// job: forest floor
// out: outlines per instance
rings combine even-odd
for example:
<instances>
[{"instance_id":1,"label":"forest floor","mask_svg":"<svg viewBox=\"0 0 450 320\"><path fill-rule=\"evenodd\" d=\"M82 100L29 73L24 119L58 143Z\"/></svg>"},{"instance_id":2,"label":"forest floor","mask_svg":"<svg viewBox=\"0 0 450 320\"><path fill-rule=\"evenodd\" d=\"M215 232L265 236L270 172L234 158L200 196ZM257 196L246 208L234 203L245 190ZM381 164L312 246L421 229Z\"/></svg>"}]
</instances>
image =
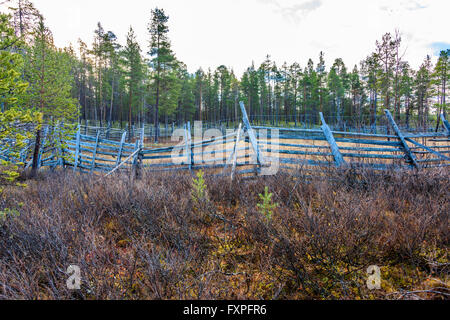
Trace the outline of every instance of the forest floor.
<instances>
[{"instance_id":1,"label":"forest floor","mask_svg":"<svg viewBox=\"0 0 450 320\"><path fill-rule=\"evenodd\" d=\"M0 205L4 213L0 221L0 299L448 299L450 295L449 263L448 254L450 234L448 224L450 175L447 168L436 170L388 172L328 170L326 179L304 181L299 172L249 180L222 178L206 175L201 188L196 188L190 173L144 173L139 180L131 180L126 176L115 176L99 181L98 177L61 171L44 173L32 180L25 181L28 187L7 189L1 194ZM69 265L79 266L81 273L81 290L69 290L66 283L69 276L66 272ZM368 266L378 266L380 270L381 289L368 290ZM260 198L266 188L273 197Z\"/></svg>"}]
</instances>

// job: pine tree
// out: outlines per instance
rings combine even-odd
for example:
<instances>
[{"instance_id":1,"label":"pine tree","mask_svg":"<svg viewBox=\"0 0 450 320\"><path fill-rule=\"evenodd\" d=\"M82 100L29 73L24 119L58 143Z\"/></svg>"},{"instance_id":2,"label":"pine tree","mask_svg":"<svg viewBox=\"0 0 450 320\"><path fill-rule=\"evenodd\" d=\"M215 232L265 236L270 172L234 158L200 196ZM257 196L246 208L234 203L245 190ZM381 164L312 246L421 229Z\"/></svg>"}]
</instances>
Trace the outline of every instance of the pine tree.
<instances>
[{"instance_id":1,"label":"pine tree","mask_svg":"<svg viewBox=\"0 0 450 320\"><path fill-rule=\"evenodd\" d=\"M0 32L1 36L0 41L0 86L0 95L1 111L4 112L7 108L6 104L14 105L17 101L17 96L25 91L28 85L27 83L20 80L20 73L23 67L23 60L21 55L13 51L15 47L20 44L19 39L14 35L14 30L9 23L9 15L0 14Z\"/></svg>"},{"instance_id":2,"label":"pine tree","mask_svg":"<svg viewBox=\"0 0 450 320\"><path fill-rule=\"evenodd\" d=\"M169 116L173 115L175 110L174 108L178 108L182 115L185 121L189 120L193 120L197 109L196 107L195 94L195 88L198 84L196 81L197 79L193 77L187 72L187 68L185 64L180 64L179 68L177 68L176 73L172 79L173 82L169 91L171 101L170 101L171 108L170 113L166 115L166 124ZM165 102L167 104L170 102Z\"/></svg>"},{"instance_id":3,"label":"pine tree","mask_svg":"<svg viewBox=\"0 0 450 320\"><path fill-rule=\"evenodd\" d=\"M328 87L330 91L331 91L333 95L334 105L336 109L337 119L339 128L343 130L343 115L344 111L343 104L344 97L346 85L345 81L347 76L346 68L342 60L343 59L336 59L329 73L328 78Z\"/></svg>"},{"instance_id":4,"label":"pine tree","mask_svg":"<svg viewBox=\"0 0 450 320\"><path fill-rule=\"evenodd\" d=\"M121 46L117 43L117 39L116 35L112 31L108 31L105 36L104 43L104 50L107 64L107 68L105 74L105 79L108 81L104 81L106 91L105 94L105 98L109 96L109 113L108 124L111 125L114 105L115 100L114 97L115 97L118 85L118 79L120 71L119 63L120 61L119 53Z\"/></svg>"},{"instance_id":5,"label":"pine tree","mask_svg":"<svg viewBox=\"0 0 450 320\"><path fill-rule=\"evenodd\" d=\"M39 22L41 14L39 12L34 6L34 4L28 0L16 0L12 1L10 0L4 2L9 2L11 6L10 8L13 12L11 20L16 33L16 36L20 39L25 43L29 43L32 38L32 32L37 26Z\"/></svg>"},{"instance_id":6,"label":"pine tree","mask_svg":"<svg viewBox=\"0 0 450 320\"><path fill-rule=\"evenodd\" d=\"M352 122L359 127L361 126L362 108L362 103L364 99L364 93L363 86L360 79L359 71L357 65L355 65L353 71L349 76L351 96L351 109L350 114L356 117L356 121Z\"/></svg>"},{"instance_id":7,"label":"pine tree","mask_svg":"<svg viewBox=\"0 0 450 320\"><path fill-rule=\"evenodd\" d=\"M320 51L319 62L316 69L318 80L319 101L319 107L320 113L324 111L323 105L324 107L324 100L325 86L326 70L325 72L326 66L325 68L324 53Z\"/></svg>"},{"instance_id":8,"label":"pine tree","mask_svg":"<svg viewBox=\"0 0 450 320\"><path fill-rule=\"evenodd\" d=\"M361 69L362 71L366 89L369 91L370 115L370 124L373 133L376 133L377 119L377 114L378 96L379 84L380 82L378 77L380 73L380 69L381 67L377 55L374 53L367 57L361 64Z\"/></svg>"},{"instance_id":9,"label":"pine tree","mask_svg":"<svg viewBox=\"0 0 450 320\"><path fill-rule=\"evenodd\" d=\"M431 58L428 54L416 75L415 83L417 104L418 112L418 122L419 126L427 130L428 119L429 115L429 101L431 94L431 85L432 87L431 78L431 69L432 67Z\"/></svg>"},{"instance_id":10,"label":"pine tree","mask_svg":"<svg viewBox=\"0 0 450 320\"><path fill-rule=\"evenodd\" d=\"M149 54L151 57L151 65L154 71L153 75L153 79L155 83L155 115L154 119L155 123L155 141L157 144L159 137L159 110L161 102L161 92L163 88L167 90L168 88L167 83L172 81L174 67L176 64L176 60L171 49L171 45L168 36L169 29L167 25L169 18L165 13L163 9L155 8L151 13L151 20L148 29L150 36L150 49Z\"/></svg>"},{"instance_id":11,"label":"pine tree","mask_svg":"<svg viewBox=\"0 0 450 320\"><path fill-rule=\"evenodd\" d=\"M205 74L204 72L201 68L195 72L195 102L197 107L196 114L196 119L200 121L203 121L204 101L205 84L204 82Z\"/></svg>"},{"instance_id":12,"label":"pine tree","mask_svg":"<svg viewBox=\"0 0 450 320\"><path fill-rule=\"evenodd\" d=\"M450 48L445 51L441 51L440 56L434 70L433 77L433 82L437 88L437 95L438 99L437 108L437 118L436 131L438 130L440 123L440 113L444 114L444 118L447 113L448 103L446 103L447 86L450 81Z\"/></svg>"},{"instance_id":13,"label":"pine tree","mask_svg":"<svg viewBox=\"0 0 450 320\"><path fill-rule=\"evenodd\" d=\"M387 33L383 35L381 42L376 41L376 57L380 66L378 79L380 82L380 89L384 104L385 109L391 110L392 85L394 74L395 57L399 47L401 39L397 38L393 39L390 33Z\"/></svg>"},{"instance_id":14,"label":"pine tree","mask_svg":"<svg viewBox=\"0 0 450 320\"><path fill-rule=\"evenodd\" d=\"M410 67L408 63L404 62L401 67L401 73L399 85L399 94L401 99L402 97L404 101L405 115L405 123L407 128L409 129L410 123L410 119L412 108L413 81L414 82L413 76L413 72Z\"/></svg>"},{"instance_id":15,"label":"pine tree","mask_svg":"<svg viewBox=\"0 0 450 320\"><path fill-rule=\"evenodd\" d=\"M128 123L129 135L130 139L132 135L131 132L133 121L133 105L135 106L139 104L140 101L138 93L139 93L140 85L142 83L143 75L142 69L141 50L135 36L134 30L130 27L127 37L127 43L125 48L123 52L125 69L126 81L128 92Z\"/></svg>"},{"instance_id":16,"label":"pine tree","mask_svg":"<svg viewBox=\"0 0 450 320\"><path fill-rule=\"evenodd\" d=\"M299 113L300 109L298 106L298 101L300 94L299 88L301 80L302 74L301 68L299 64L298 63L294 63L290 66L289 70L291 98L292 110L296 127L299 120Z\"/></svg>"},{"instance_id":17,"label":"pine tree","mask_svg":"<svg viewBox=\"0 0 450 320\"><path fill-rule=\"evenodd\" d=\"M78 114L78 106L75 99L71 97L74 78L71 69L70 56L65 52L55 48L51 32L45 25L42 16L35 30L32 46L28 50L25 62L25 78L30 84L27 91L20 95L20 102L22 105L37 109L43 116L43 121L54 126L57 122L69 124L77 120ZM35 174L38 165L37 161L39 150L41 147L41 126L40 123L37 127L32 170Z\"/></svg>"},{"instance_id":18,"label":"pine tree","mask_svg":"<svg viewBox=\"0 0 450 320\"><path fill-rule=\"evenodd\" d=\"M9 22L10 16L2 14L0 15L0 100L2 107L0 114L0 151L7 151L7 157L0 158L0 193L4 192L1 186L14 182L18 175L17 171L18 165L13 163L18 161L19 151L24 145L25 138L31 138L25 131L24 124L32 123L41 117L39 114L33 114L31 110L21 109L16 106L18 100L18 96L24 93L27 88L28 84L21 79L21 71L23 67L23 60L20 54L14 52L14 48L19 44L19 40L16 36L13 28Z\"/></svg>"}]
</instances>

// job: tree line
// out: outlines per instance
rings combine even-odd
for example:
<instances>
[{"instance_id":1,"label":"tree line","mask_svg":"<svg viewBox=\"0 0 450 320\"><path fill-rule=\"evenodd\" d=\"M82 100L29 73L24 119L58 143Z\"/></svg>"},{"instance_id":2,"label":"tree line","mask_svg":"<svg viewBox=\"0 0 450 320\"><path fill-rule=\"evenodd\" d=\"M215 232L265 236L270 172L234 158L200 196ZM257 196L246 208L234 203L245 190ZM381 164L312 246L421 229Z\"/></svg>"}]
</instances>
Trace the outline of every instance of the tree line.
<instances>
[{"instance_id":1,"label":"tree line","mask_svg":"<svg viewBox=\"0 0 450 320\"><path fill-rule=\"evenodd\" d=\"M310 58L304 67L297 63L279 65L268 56L260 65L252 63L239 78L231 68L222 65L214 69L199 69L194 73L189 73L186 65L176 57L171 45L168 25L169 17L161 7L150 11L148 26L149 46L142 49L131 26L128 32L125 45L121 45L115 33L105 29L100 22L94 32L94 42L89 45L80 39L77 51L71 46L61 49L55 47L51 32L46 26L44 18L29 0L10 0L10 17L6 21L13 30L19 42L4 49L22 56L21 79L29 84L13 104L43 112L43 121L78 121L86 124L92 119L101 126L116 125L129 128L147 123L154 124L157 142L160 125L197 120L235 124L240 118L238 101L244 101L252 121L277 125L309 123L320 124L319 112L324 112L338 127L367 125L375 128L384 109L389 109L398 123L406 127L413 126L428 129L431 123L438 129L441 113L447 114L448 106L446 99L449 76L449 49L441 52L437 64L433 65L430 56L426 57L418 70L414 70L405 59L400 32L387 33L375 43L374 50L358 64L349 69L339 57L330 67L326 67L324 52L320 53L317 64ZM7 95L2 95L2 112L12 106Z\"/></svg>"}]
</instances>

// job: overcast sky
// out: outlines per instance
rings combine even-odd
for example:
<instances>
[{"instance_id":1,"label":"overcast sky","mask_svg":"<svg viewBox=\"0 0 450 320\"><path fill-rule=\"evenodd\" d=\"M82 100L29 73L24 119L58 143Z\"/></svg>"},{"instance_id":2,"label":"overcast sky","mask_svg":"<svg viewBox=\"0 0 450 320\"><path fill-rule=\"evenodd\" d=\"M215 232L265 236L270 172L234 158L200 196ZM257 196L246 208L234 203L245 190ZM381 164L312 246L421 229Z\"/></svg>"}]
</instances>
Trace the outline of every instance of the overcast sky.
<instances>
[{"instance_id":1,"label":"overcast sky","mask_svg":"<svg viewBox=\"0 0 450 320\"><path fill-rule=\"evenodd\" d=\"M100 21L106 30L112 30L123 44L130 24L135 30L144 53L148 51L147 27L151 9L157 6L164 9L169 16L170 38L177 57L188 65L189 71L193 72L198 68L214 68L222 64L232 68L240 75L254 60L257 67L268 53L278 63L298 61L303 68L310 57L317 64L319 52L324 51L328 69L336 57L342 57L350 69L374 50L376 40L386 33L398 29L402 33L406 59L415 67L419 66L427 54L436 55L440 49L450 48L450 28L448 23L450 0L188 0L34 0L35 5L43 14L54 35L56 44L61 47L73 43L75 47L79 37L90 44L96 24Z\"/></svg>"}]
</instances>

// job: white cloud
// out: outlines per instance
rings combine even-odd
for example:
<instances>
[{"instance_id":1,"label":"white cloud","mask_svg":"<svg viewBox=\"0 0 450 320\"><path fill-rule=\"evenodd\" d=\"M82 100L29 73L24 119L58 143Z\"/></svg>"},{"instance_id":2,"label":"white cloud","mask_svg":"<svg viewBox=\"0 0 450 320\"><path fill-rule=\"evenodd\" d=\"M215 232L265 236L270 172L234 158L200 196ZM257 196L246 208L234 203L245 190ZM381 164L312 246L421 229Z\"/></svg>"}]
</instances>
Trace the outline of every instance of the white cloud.
<instances>
[{"instance_id":1,"label":"white cloud","mask_svg":"<svg viewBox=\"0 0 450 320\"><path fill-rule=\"evenodd\" d=\"M53 32L57 45L63 46L71 42L75 45L79 36L89 44L98 21L102 22L105 29L114 31L123 44L130 24L135 29L143 51L147 52L148 43L147 28L151 9L157 6L163 8L170 17L170 37L177 56L188 65L190 71L194 72L198 67L214 68L222 64L233 68L239 75L254 61L258 65L268 53L279 63L297 61L304 67L310 57L317 63L319 52L324 50L328 68L335 58L342 57L350 69L374 50L376 40L387 32L402 31L404 47L408 49L405 57L415 67L419 66L426 55L435 52L431 44L437 42L449 42L447 20L450 4L448 0L269 0L164 0L127 0L35 0L35 5L44 15L49 26Z\"/></svg>"}]
</instances>

